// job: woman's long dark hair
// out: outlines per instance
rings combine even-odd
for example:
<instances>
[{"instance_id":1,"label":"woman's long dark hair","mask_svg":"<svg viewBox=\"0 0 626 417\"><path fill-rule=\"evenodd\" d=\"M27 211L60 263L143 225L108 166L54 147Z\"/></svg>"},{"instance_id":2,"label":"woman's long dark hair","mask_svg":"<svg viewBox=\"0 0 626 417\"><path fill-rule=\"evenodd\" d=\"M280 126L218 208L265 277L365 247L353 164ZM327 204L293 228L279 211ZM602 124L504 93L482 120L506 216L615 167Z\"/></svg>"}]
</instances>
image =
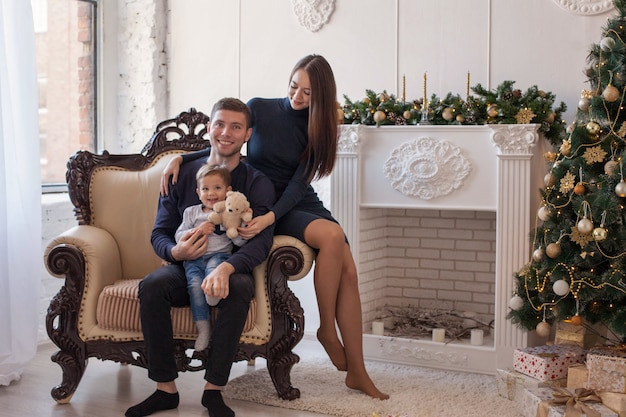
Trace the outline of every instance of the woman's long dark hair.
<instances>
[{"instance_id":1,"label":"woman's long dark hair","mask_svg":"<svg viewBox=\"0 0 626 417\"><path fill-rule=\"evenodd\" d=\"M307 162L306 176L309 181L330 175L334 167L337 150L337 117L336 84L333 72L329 64L323 56L313 54L300 59L293 68L290 78L290 83L295 72L302 68L308 74L311 90L309 109L308 132L308 144L302 156Z\"/></svg>"}]
</instances>

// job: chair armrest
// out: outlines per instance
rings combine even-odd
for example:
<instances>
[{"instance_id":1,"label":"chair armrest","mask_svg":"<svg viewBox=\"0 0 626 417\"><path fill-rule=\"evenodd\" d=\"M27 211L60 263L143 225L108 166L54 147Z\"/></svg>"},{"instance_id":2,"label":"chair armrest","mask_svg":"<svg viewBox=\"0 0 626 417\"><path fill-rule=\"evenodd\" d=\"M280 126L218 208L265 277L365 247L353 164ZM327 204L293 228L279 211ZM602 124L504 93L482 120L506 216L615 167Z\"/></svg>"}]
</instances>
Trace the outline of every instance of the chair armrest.
<instances>
[{"instance_id":1,"label":"chair armrest","mask_svg":"<svg viewBox=\"0 0 626 417\"><path fill-rule=\"evenodd\" d=\"M65 277L65 285L53 299L48 310L47 323L49 336L54 340L51 331L58 333L58 329L53 329L53 319L57 316L72 312L72 318L66 321L74 321L73 328L78 327L79 337L84 340L92 329L97 325L96 316L98 298L103 288L122 278L121 264L118 246L110 233L105 230L90 225L79 225L70 229L51 241L47 246L44 253L44 259L47 269L53 276L61 278Z\"/></svg>"},{"instance_id":2,"label":"chair armrest","mask_svg":"<svg viewBox=\"0 0 626 417\"><path fill-rule=\"evenodd\" d=\"M276 250L283 247L293 247L297 249L302 253L303 259L303 265L300 271L292 275L287 276L289 281L296 281L306 276L311 269L316 255L312 248L298 239L294 237L283 235L276 235L271 249L269 257L271 257L272 253Z\"/></svg>"}]
</instances>

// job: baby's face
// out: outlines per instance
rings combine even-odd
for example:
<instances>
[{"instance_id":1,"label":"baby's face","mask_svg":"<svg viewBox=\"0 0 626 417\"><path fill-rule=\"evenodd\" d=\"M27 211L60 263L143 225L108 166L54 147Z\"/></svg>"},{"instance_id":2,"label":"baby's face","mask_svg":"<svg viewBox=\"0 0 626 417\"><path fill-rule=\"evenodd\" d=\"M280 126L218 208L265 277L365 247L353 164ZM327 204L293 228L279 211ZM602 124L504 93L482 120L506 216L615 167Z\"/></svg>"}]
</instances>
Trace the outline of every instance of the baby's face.
<instances>
[{"instance_id":1,"label":"baby's face","mask_svg":"<svg viewBox=\"0 0 626 417\"><path fill-rule=\"evenodd\" d=\"M225 183L222 177L218 175L207 175L200 179L198 183L197 193L203 205L211 210L216 202L225 200L227 191L230 189Z\"/></svg>"}]
</instances>

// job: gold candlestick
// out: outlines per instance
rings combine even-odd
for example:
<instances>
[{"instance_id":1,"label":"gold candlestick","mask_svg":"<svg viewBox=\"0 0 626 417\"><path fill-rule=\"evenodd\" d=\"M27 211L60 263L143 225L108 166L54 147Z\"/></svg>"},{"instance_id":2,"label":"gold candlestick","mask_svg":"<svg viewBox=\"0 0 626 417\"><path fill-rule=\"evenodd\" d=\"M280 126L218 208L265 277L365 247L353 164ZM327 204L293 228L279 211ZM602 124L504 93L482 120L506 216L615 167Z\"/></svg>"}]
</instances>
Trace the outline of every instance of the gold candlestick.
<instances>
[{"instance_id":1,"label":"gold candlestick","mask_svg":"<svg viewBox=\"0 0 626 417\"><path fill-rule=\"evenodd\" d=\"M402 80L402 102L405 102L406 96L406 80L405 75L403 75Z\"/></svg>"},{"instance_id":2,"label":"gold candlestick","mask_svg":"<svg viewBox=\"0 0 626 417\"><path fill-rule=\"evenodd\" d=\"M425 72L423 76L423 96L424 94L423 101L423 107L426 108L427 102L427 73Z\"/></svg>"},{"instance_id":3,"label":"gold candlestick","mask_svg":"<svg viewBox=\"0 0 626 417\"><path fill-rule=\"evenodd\" d=\"M467 76L466 93L466 100L467 102L469 98L470 88L470 73L468 70Z\"/></svg>"}]
</instances>

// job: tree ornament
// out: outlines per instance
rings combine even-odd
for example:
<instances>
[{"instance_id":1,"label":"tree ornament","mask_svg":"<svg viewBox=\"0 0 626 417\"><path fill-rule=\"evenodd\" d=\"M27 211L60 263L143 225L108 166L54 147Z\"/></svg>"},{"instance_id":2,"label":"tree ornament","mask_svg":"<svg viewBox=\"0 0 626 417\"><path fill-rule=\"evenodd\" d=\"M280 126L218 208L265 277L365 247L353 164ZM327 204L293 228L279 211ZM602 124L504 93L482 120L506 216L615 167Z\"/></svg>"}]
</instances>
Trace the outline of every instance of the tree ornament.
<instances>
[{"instance_id":1,"label":"tree ornament","mask_svg":"<svg viewBox=\"0 0 626 417\"><path fill-rule=\"evenodd\" d=\"M406 110L405 112L404 110L403 117L406 119L411 119L412 116L410 111L408 110Z\"/></svg>"},{"instance_id":2,"label":"tree ornament","mask_svg":"<svg viewBox=\"0 0 626 417\"><path fill-rule=\"evenodd\" d=\"M557 258L561 253L561 248L559 243L550 243L546 248L546 252L547 256L553 259Z\"/></svg>"},{"instance_id":3,"label":"tree ornament","mask_svg":"<svg viewBox=\"0 0 626 417\"><path fill-rule=\"evenodd\" d=\"M513 310L518 311L522 309L524 305L524 302L522 298L517 294L516 294L510 299L509 303L509 307Z\"/></svg>"},{"instance_id":4,"label":"tree ornament","mask_svg":"<svg viewBox=\"0 0 626 417\"><path fill-rule=\"evenodd\" d=\"M442 113L442 117L447 121L452 121L455 117L454 113L455 113L453 109L449 107L447 107L443 109Z\"/></svg>"},{"instance_id":5,"label":"tree ornament","mask_svg":"<svg viewBox=\"0 0 626 417\"><path fill-rule=\"evenodd\" d=\"M551 331L551 326L545 319L539 323L536 327L536 332L538 336L542 337L546 337L550 335Z\"/></svg>"},{"instance_id":6,"label":"tree ornament","mask_svg":"<svg viewBox=\"0 0 626 417\"><path fill-rule=\"evenodd\" d=\"M574 188L574 193L577 195L582 195L585 193L586 189L584 185L580 181Z\"/></svg>"},{"instance_id":7,"label":"tree ornament","mask_svg":"<svg viewBox=\"0 0 626 417\"><path fill-rule=\"evenodd\" d=\"M577 224L577 227L580 232L584 234L587 234L592 232L594 227L593 226L593 222L584 216Z\"/></svg>"},{"instance_id":8,"label":"tree ornament","mask_svg":"<svg viewBox=\"0 0 626 417\"><path fill-rule=\"evenodd\" d=\"M622 180L615 186L615 194L619 197L626 197L626 181Z\"/></svg>"},{"instance_id":9,"label":"tree ornament","mask_svg":"<svg viewBox=\"0 0 626 417\"><path fill-rule=\"evenodd\" d=\"M562 144L560 146L559 150L561 154L565 156L569 156L571 153L571 139L566 139L568 140L563 140Z\"/></svg>"},{"instance_id":10,"label":"tree ornament","mask_svg":"<svg viewBox=\"0 0 626 417\"><path fill-rule=\"evenodd\" d=\"M499 111L498 106L494 104L491 104L487 109L487 113L489 117L494 118L498 115Z\"/></svg>"},{"instance_id":11,"label":"tree ornament","mask_svg":"<svg viewBox=\"0 0 626 417\"><path fill-rule=\"evenodd\" d=\"M614 160L610 160L604 164L604 171L606 175L613 175L616 167L618 166L618 162Z\"/></svg>"},{"instance_id":12,"label":"tree ornament","mask_svg":"<svg viewBox=\"0 0 626 417\"><path fill-rule=\"evenodd\" d=\"M557 280L553 285L553 292L557 295L562 297L568 294L570 289L570 285L567 281L560 279L562 280Z\"/></svg>"},{"instance_id":13,"label":"tree ornament","mask_svg":"<svg viewBox=\"0 0 626 417\"><path fill-rule=\"evenodd\" d=\"M456 117L456 121L460 123L463 123L465 121L465 117L461 114L458 114Z\"/></svg>"},{"instance_id":14,"label":"tree ornament","mask_svg":"<svg viewBox=\"0 0 626 417\"><path fill-rule=\"evenodd\" d=\"M544 205L538 209L538 218L543 221L547 221L550 217L552 215L552 211L549 206L545 205Z\"/></svg>"},{"instance_id":15,"label":"tree ornament","mask_svg":"<svg viewBox=\"0 0 626 417\"><path fill-rule=\"evenodd\" d=\"M609 37L605 37L601 40L600 45L601 49L606 52L611 51L612 51L615 45L615 41L613 38Z\"/></svg>"},{"instance_id":16,"label":"tree ornament","mask_svg":"<svg viewBox=\"0 0 626 417\"><path fill-rule=\"evenodd\" d=\"M546 187L550 187L554 186L556 182L556 178L555 175L551 172L544 176L544 183Z\"/></svg>"},{"instance_id":17,"label":"tree ornament","mask_svg":"<svg viewBox=\"0 0 626 417\"><path fill-rule=\"evenodd\" d=\"M605 100L609 102L613 102L617 101L620 95L620 93L618 89L612 85L608 85L604 90L602 94Z\"/></svg>"},{"instance_id":18,"label":"tree ornament","mask_svg":"<svg viewBox=\"0 0 626 417\"><path fill-rule=\"evenodd\" d=\"M589 110L590 101L589 100L587 97L582 97L579 101L578 106L581 111L586 112Z\"/></svg>"},{"instance_id":19,"label":"tree ornament","mask_svg":"<svg viewBox=\"0 0 626 417\"><path fill-rule=\"evenodd\" d=\"M580 313L576 313L575 315L571 317L570 321L572 325L578 326L582 324L582 317L578 314Z\"/></svg>"},{"instance_id":20,"label":"tree ornament","mask_svg":"<svg viewBox=\"0 0 626 417\"><path fill-rule=\"evenodd\" d=\"M539 247L533 251L533 253L532 257L534 261L539 263L543 261L545 257L545 251L542 249L544 248Z\"/></svg>"},{"instance_id":21,"label":"tree ornament","mask_svg":"<svg viewBox=\"0 0 626 417\"><path fill-rule=\"evenodd\" d=\"M378 123L379 123L386 119L386 115L384 111L379 110L375 112L373 117L375 122Z\"/></svg>"},{"instance_id":22,"label":"tree ornament","mask_svg":"<svg viewBox=\"0 0 626 417\"><path fill-rule=\"evenodd\" d=\"M588 132L589 133L593 135L597 135L600 133L601 127L598 123L594 121L591 121L587 123L586 128Z\"/></svg>"},{"instance_id":23,"label":"tree ornament","mask_svg":"<svg viewBox=\"0 0 626 417\"><path fill-rule=\"evenodd\" d=\"M600 241L604 241L607 237L608 236L608 232L606 228L602 227L598 227L593 230L593 236L594 240L600 242Z\"/></svg>"}]
</instances>

